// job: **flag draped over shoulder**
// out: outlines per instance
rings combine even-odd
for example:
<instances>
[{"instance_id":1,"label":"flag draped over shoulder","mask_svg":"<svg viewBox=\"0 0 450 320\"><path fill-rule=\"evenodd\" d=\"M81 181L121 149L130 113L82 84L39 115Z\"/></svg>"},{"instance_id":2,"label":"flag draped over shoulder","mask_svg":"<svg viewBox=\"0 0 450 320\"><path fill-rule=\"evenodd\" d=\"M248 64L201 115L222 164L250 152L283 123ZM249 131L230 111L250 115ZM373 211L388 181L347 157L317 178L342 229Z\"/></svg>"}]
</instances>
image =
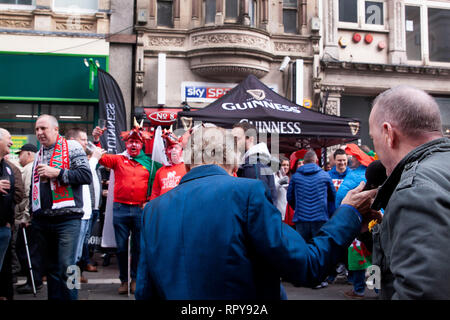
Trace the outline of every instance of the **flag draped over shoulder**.
<instances>
[{"instance_id":1,"label":"flag draped over shoulder","mask_svg":"<svg viewBox=\"0 0 450 320\"><path fill-rule=\"evenodd\" d=\"M153 160L162 164L165 166L171 165L170 164L167 159L167 157L165 153L165 149L164 142L162 136L162 131L161 126L158 126L155 132L154 136L154 140L152 152L152 160Z\"/></svg>"},{"instance_id":2,"label":"flag draped over shoulder","mask_svg":"<svg viewBox=\"0 0 450 320\"><path fill-rule=\"evenodd\" d=\"M148 187L147 190L147 196L148 198L151 194L152 188L155 177L156 171L164 165L161 164L151 159L141 150L140 154L136 157L132 157L132 159L139 163L147 169L149 173Z\"/></svg>"}]
</instances>

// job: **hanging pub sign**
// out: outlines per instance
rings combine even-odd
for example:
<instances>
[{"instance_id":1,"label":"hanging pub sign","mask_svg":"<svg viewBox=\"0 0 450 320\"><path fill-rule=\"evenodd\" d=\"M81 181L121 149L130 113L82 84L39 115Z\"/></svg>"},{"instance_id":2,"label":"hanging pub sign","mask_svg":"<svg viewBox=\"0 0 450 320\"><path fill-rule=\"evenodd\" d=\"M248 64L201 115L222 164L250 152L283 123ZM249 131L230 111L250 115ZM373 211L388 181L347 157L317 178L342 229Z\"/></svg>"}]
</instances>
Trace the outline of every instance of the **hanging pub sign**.
<instances>
[{"instance_id":1,"label":"hanging pub sign","mask_svg":"<svg viewBox=\"0 0 450 320\"><path fill-rule=\"evenodd\" d=\"M177 114L178 112L184 110L181 108L168 108L148 107L143 109L147 118L151 123L152 126L169 126L176 123L177 118Z\"/></svg>"}]
</instances>

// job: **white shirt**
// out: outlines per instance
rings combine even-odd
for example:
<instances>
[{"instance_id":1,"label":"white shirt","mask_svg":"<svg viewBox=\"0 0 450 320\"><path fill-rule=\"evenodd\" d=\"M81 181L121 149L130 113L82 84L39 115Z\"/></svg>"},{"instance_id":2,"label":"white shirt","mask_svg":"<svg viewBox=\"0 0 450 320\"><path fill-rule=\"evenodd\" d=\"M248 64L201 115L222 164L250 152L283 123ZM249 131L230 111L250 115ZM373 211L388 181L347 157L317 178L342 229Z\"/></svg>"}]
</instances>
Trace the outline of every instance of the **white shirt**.
<instances>
[{"instance_id":1,"label":"white shirt","mask_svg":"<svg viewBox=\"0 0 450 320\"><path fill-rule=\"evenodd\" d=\"M83 205L83 208L84 214L82 218L82 220L89 220L91 216L92 212L92 206L90 193L89 186L88 184L84 184L83 186L82 184Z\"/></svg>"},{"instance_id":2,"label":"white shirt","mask_svg":"<svg viewBox=\"0 0 450 320\"><path fill-rule=\"evenodd\" d=\"M99 209L100 197L101 188L96 169L96 167L98 163L98 159L92 156L89 160L90 169L91 169L94 192L95 201L94 199L94 210L98 210Z\"/></svg>"}]
</instances>

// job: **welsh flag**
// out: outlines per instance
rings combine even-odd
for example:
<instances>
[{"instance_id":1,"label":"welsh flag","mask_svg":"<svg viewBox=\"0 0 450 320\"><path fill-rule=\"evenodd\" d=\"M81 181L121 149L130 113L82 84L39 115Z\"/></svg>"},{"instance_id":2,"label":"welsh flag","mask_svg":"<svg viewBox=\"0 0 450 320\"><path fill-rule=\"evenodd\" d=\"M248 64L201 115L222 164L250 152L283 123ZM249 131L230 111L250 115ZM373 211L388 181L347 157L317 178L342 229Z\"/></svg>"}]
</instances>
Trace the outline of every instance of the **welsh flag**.
<instances>
[{"instance_id":1,"label":"welsh flag","mask_svg":"<svg viewBox=\"0 0 450 320\"><path fill-rule=\"evenodd\" d=\"M356 239L355 239L349 247L348 250L348 270L363 270L367 268L371 265L371 254L362 242Z\"/></svg>"}]
</instances>

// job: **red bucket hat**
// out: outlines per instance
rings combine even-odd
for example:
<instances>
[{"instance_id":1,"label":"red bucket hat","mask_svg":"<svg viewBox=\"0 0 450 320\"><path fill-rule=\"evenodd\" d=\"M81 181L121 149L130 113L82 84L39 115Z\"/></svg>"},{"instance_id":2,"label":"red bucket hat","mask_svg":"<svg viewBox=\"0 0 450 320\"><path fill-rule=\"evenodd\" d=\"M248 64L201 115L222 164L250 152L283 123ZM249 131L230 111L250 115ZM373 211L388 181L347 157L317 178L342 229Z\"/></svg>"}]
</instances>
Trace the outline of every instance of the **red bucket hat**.
<instances>
[{"instance_id":1,"label":"red bucket hat","mask_svg":"<svg viewBox=\"0 0 450 320\"><path fill-rule=\"evenodd\" d=\"M352 144L347 144L345 151L348 155L352 155L353 156L363 165L367 167L370 163L374 161L374 158L368 155L363 151L355 144L351 143Z\"/></svg>"}]
</instances>

